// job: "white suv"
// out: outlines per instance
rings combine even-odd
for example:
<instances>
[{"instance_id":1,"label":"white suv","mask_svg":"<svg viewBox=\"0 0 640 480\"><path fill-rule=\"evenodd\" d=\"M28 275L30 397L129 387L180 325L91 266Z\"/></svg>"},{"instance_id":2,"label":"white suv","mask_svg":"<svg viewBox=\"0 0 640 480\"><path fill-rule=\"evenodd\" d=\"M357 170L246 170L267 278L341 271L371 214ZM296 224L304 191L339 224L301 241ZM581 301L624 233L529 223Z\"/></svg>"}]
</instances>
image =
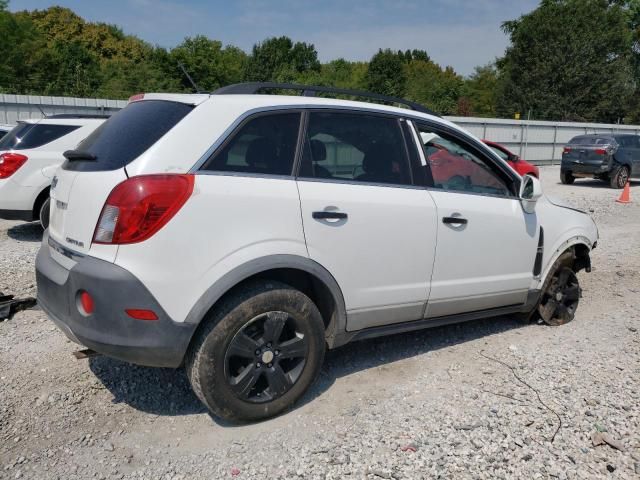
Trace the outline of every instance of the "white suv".
<instances>
[{"instance_id":1,"label":"white suv","mask_svg":"<svg viewBox=\"0 0 640 480\"><path fill-rule=\"evenodd\" d=\"M49 215L49 189L54 172L64 160L62 152L73 148L105 121L106 117L64 114L37 119L19 121L15 127L0 139L0 219L31 221L39 220L45 229L48 225Z\"/></svg>"},{"instance_id":2,"label":"white suv","mask_svg":"<svg viewBox=\"0 0 640 480\"><path fill-rule=\"evenodd\" d=\"M281 413L301 396L318 375L326 348L335 348L355 340L504 314L537 315L555 326L572 320L581 294L576 272L590 268L589 253L598 239L597 227L586 213L551 203L541 192L537 178L521 177L479 140L452 124L409 102L358 92L360 96L406 104L413 109L308 96L314 92L345 94L344 90L271 84L241 84L210 94L147 94L132 101L70 153L56 175L50 225L37 258L38 302L56 324L73 340L103 354L142 365L173 367L185 366L195 393L212 412L228 419L257 420ZM304 89L305 96L259 95L260 88Z\"/></svg>"}]
</instances>

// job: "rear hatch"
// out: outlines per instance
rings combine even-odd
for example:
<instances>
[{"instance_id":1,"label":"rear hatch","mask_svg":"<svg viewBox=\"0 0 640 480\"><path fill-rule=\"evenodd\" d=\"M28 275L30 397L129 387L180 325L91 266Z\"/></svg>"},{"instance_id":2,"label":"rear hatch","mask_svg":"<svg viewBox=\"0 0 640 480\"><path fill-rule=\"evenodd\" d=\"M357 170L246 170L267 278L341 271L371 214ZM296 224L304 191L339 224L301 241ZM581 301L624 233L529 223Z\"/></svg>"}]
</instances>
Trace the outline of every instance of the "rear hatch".
<instances>
[{"instance_id":1,"label":"rear hatch","mask_svg":"<svg viewBox=\"0 0 640 480\"><path fill-rule=\"evenodd\" d=\"M599 166L605 161L607 161L609 156L613 151L615 147L615 142L612 138L608 137L584 136L586 137L576 137L563 149L563 159L578 164L593 166Z\"/></svg>"},{"instance_id":2,"label":"rear hatch","mask_svg":"<svg viewBox=\"0 0 640 480\"><path fill-rule=\"evenodd\" d=\"M71 250L85 254L91 249L91 254L108 261L114 261L118 247L111 245L96 245L92 248L93 235L105 201L115 186L128 178L126 166L146 151L193 110L193 105L181 102L155 99L133 102L106 121L74 149L64 155L68 158L57 171L53 180L51 190L52 205L49 232L50 239Z\"/></svg>"}]
</instances>

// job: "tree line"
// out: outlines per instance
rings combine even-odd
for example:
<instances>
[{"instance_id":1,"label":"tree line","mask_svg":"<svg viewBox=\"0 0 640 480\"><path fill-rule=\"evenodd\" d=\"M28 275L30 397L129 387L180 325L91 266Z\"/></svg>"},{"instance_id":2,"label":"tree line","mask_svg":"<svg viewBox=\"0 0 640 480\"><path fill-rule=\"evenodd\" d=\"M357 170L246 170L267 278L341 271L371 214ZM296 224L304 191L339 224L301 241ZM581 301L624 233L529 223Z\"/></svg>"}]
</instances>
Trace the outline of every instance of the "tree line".
<instances>
[{"instance_id":1,"label":"tree line","mask_svg":"<svg viewBox=\"0 0 640 480\"><path fill-rule=\"evenodd\" d=\"M8 0L0 0L0 93L51 95L112 98L126 98L138 92L193 92L193 87L180 68L181 63L203 91L211 91L228 84L246 81L273 81L322 85L364 90L413 100L445 115L500 117L512 118L517 113L537 119L633 123L640 121L640 102L637 95L640 85L640 0L542 0L535 10L514 20L504 22L502 27L511 41L504 55L489 65L478 66L470 76L464 77L449 66L442 67L432 60L425 49L400 51L381 49L368 61L350 61L342 58L322 63L313 44L295 41L285 36L270 38L255 44L250 52L200 35L189 37L173 48L168 49L150 44L110 24L86 21L69 9L60 7L29 11L8 12Z\"/></svg>"}]
</instances>

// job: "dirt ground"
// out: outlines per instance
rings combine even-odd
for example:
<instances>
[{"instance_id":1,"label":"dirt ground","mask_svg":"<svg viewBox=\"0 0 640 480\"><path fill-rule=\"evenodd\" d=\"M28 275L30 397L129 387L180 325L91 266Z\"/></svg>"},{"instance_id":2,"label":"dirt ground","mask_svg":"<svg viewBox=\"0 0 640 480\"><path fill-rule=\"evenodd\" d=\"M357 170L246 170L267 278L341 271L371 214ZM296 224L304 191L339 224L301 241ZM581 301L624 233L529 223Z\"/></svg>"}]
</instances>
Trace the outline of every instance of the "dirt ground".
<instances>
[{"instance_id":1,"label":"dirt ground","mask_svg":"<svg viewBox=\"0 0 640 480\"><path fill-rule=\"evenodd\" d=\"M640 479L640 181L632 184L633 205L615 204L618 193L597 181L581 180L570 186L560 185L558 167L545 167L541 173L545 193L563 198L592 214L600 229L599 247L592 253L593 272L578 274L584 291L575 321L556 329L503 317L356 343L328 353L319 382L290 413L259 424L237 426L226 424L207 414L190 390L183 370L141 368L104 357L77 361L71 354L80 347L68 341L39 310L25 311L0 324L0 478L151 478L155 479L220 478L617 478ZM41 236L37 225L0 220L0 292L28 295L35 293L34 260ZM605 443L595 446L592 436L599 432Z\"/></svg>"}]
</instances>

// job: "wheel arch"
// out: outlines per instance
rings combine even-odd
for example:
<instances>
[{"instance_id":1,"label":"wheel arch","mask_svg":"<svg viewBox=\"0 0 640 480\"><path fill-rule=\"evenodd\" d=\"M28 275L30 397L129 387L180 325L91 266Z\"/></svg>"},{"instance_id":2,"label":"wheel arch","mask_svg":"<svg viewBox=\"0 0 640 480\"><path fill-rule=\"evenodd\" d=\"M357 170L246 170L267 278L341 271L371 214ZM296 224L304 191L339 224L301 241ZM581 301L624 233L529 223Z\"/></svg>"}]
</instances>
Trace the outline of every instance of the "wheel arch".
<instances>
[{"instance_id":1,"label":"wheel arch","mask_svg":"<svg viewBox=\"0 0 640 480\"><path fill-rule=\"evenodd\" d=\"M217 281L202 294L185 319L185 323L200 325L212 310L225 298L237 289L250 282L269 279L280 281L300 290L313 300L322 314L325 325L325 339L330 349L334 346L336 335L346 330L346 311L344 299L341 289L335 279L328 270L316 262L304 257L283 254L254 259L230 271Z\"/></svg>"},{"instance_id":2,"label":"wheel arch","mask_svg":"<svg viewBox=\"0 0 640 480\"><path fill-rule=\"evenodd\" d=\"M40 208L46 199L50 194L50 187L48 184L35 198L32 210L32 214L34 219L39 220L39 212Z\"/></svg>"},{"instance_id":3,"label":"wheel arch","mask_svg":"<svg viewBox=\"0 0 640 480\"><path fill-rule=\"evenodd\" d=\"M553 253L547 260L541 274L537 279L537 288L541 288L558 258L569 250L574 253L574 271L579 271L584 269L589 273L591 270L590 251L594 248L588 238L580 235L576 235L559 244L554 250Z\"/></svg>"}]
</instances>

